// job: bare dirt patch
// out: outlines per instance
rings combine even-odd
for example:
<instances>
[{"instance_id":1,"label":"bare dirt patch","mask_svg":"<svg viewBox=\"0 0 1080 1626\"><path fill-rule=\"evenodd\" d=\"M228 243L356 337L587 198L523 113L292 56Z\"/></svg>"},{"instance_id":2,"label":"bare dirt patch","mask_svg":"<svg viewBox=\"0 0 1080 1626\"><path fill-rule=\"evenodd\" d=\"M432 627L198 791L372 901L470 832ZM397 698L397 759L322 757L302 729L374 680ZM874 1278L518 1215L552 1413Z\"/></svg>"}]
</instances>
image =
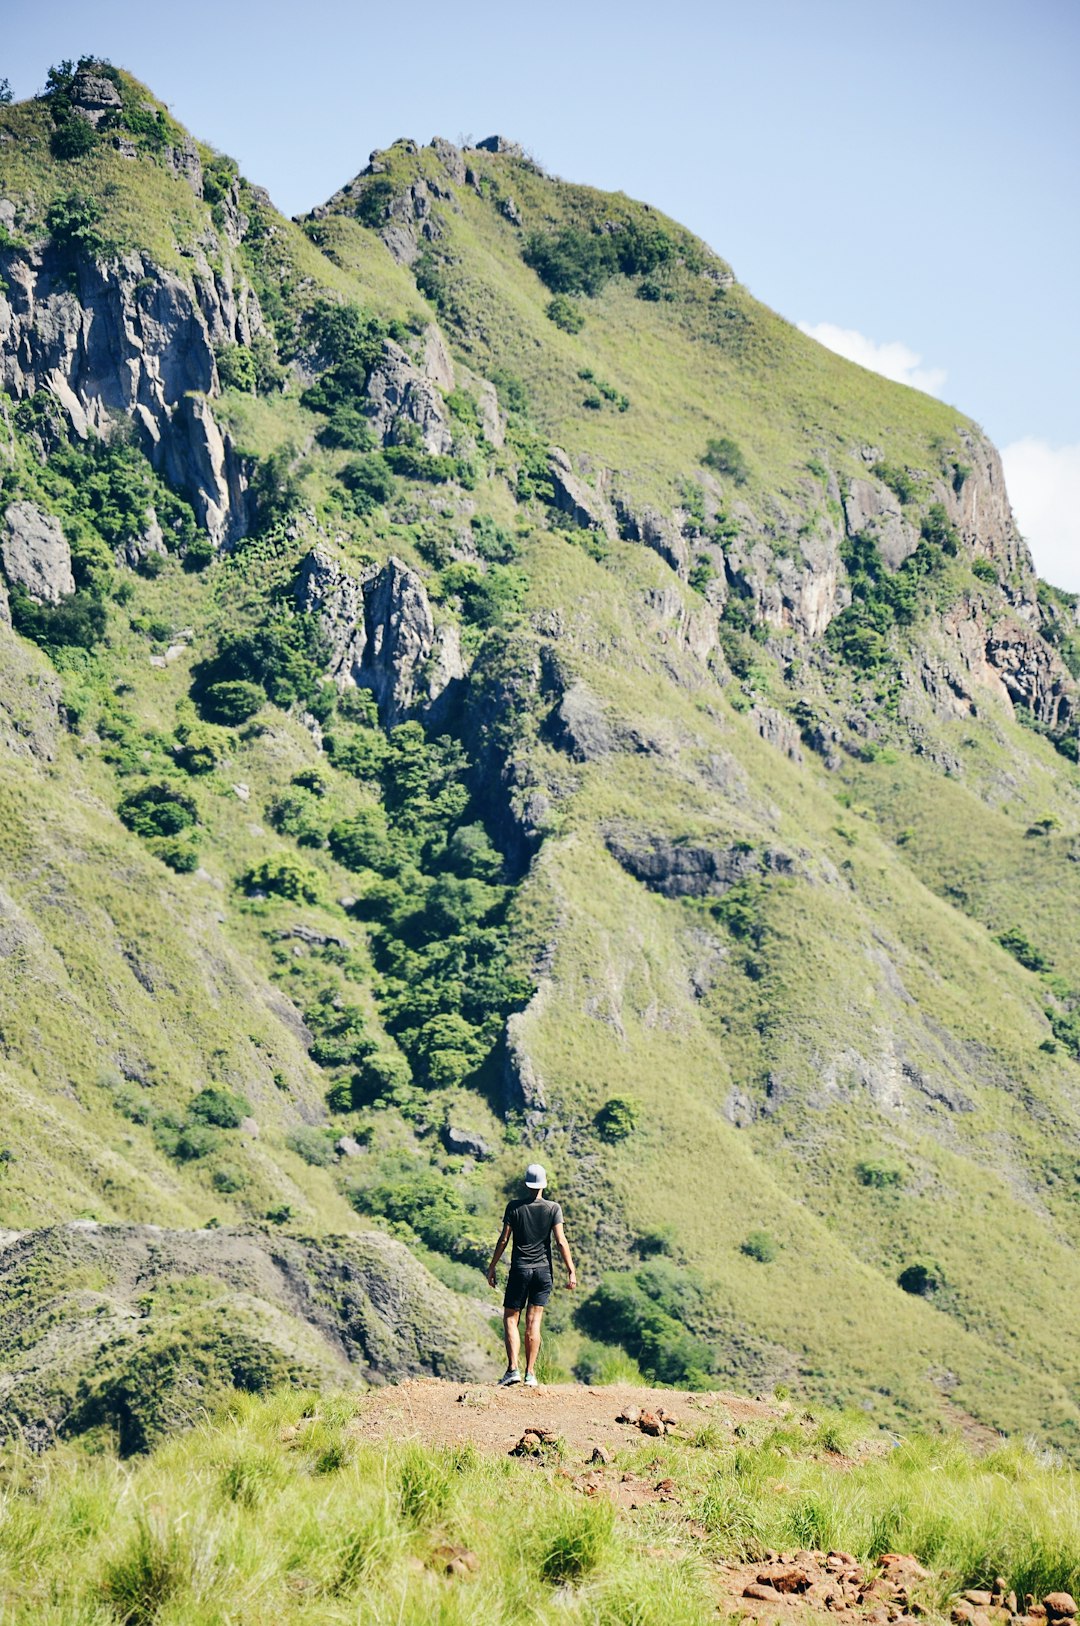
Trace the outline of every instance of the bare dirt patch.
<instances>
[{"instance_id":1,"label":"bare dirt patch","mask_svg":"<svg viewBox=\"0 0 1080 1626\"><path fill-rule=\"evenodd\" d=\"M598 1447L612 1454L647 1437L637 1423L617 1422L619 1415L629 1413L655 1417L662 1411L676 1418L675 1436L689 1438L706 1423L732 1428L751 1419L778 1420L782 1414L777 1406L721 1392L693 1393L619 1385L594 1389L580 1385L551 1385L535 1388L460 1385L436 1379L415 1379L366 1395L349 1430L359 1439L415 1439L425 1444L472 1444L480 1450L506 1454L513 1450L527 1432L558 1437L568 1461L587 1460Z\"/></svg>"}]
</instances>

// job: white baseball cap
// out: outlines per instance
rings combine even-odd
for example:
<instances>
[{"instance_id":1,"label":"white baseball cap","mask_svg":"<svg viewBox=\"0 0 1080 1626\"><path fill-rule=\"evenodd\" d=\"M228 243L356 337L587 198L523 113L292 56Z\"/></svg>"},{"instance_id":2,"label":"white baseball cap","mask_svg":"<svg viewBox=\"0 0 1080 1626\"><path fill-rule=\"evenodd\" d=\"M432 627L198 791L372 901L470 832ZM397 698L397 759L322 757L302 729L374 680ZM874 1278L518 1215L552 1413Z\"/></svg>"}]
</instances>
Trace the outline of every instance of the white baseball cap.
<instances>
[{"instance_id":1,"label":"white baseball cap","mask_svg":"<svg viewBox=\"0 0 1080 1626\"><path fill-rule=\"evenodd\" d=\"M547 1183L547 1176L544 1167L537 1163L532 1163L527 1168L525 1176L525 1186L530 1189L543 1189Z\"/></svg>"}]
</instances>

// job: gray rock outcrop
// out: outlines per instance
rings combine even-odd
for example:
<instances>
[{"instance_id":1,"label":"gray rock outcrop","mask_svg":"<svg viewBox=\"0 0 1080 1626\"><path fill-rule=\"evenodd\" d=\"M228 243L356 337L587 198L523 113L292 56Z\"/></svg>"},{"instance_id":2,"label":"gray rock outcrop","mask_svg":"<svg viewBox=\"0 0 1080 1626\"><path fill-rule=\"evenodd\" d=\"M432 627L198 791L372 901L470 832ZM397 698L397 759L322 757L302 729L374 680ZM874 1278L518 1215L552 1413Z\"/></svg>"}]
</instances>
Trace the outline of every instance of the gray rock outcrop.
<instances>
[{"instance_id":1,"label":"gray rock outcrop","mask_svg":"<svg viewBox=\"0 0 1080 1626\"><path fill-rule=\"evenodd\" d=\"M466 180L466 166L460 149L451 142L441 137L434 137L430 144L450 180L456 185L464 185Z\"/></svg>"},{"instance_id":2,"label":"gray rock outcrop","mask_svg":"<svg viewBox=\"0 0 1080 1626\"><path fill-rule=\"evenodd\" d=\"M521 145L497 134L481 139L475 143L475 150L483 151L515 158L524 158L524 150Z\"/></svg>"},{"instance_id":3,"label":"gray rock outcrop","mask_svg":"<svg viewBox=\"0 0 1080 1626\"><path fill-rule=\"evenodd\" d=\"M479 1160L486 1160L494 1155L492 1149L482 1136L471 1131L454 1126L448 1122L443 1131L443 1143L447 1151L453 1154L473 1157Z\"/></svg>"},{"instance_id":4,"label":"gray rock outcrop","mask_svg":"<svg viewBox=\"0 0 1080 1626\"><path fill-rule=\"evenodd\" d=\"M0 388L18 400L46 388L56 397L76 434L109 433L112 416L120 414L135 420L154 466L190 498L199 520L218 544L242 533L244 527L243 474L230 442L215 421L207 396L217 392L215 343L247 343L261 327L261 313L250 289L234 281L227 258L217 270L200 254L188 282L137 252L104 262L82 257L74 270L49 242L36 250L0 250L0 274L8 288L0 297Z\"/></svg>"},{"instance_id":5,"label":"gray rock outcrop","mask_svg":"<svg viewBox=\"0 0 1080 1626\"><path fill-rule=\"evenodd\" d=\"M795 859L777 848L757 849L745 843L737 843L725 848L655 835L635 837L609 833L605 841L609 851L625 870L652 890L671 898L687 896L722 896L741 881L764 871L785 875L793 874L796 868Z\"/></svg>"},{"instance_id":6,"label":"gray rock outcrop","mask_svg":"<svg viewBox=\"0 0 1080 1626\"><path fill-rule=\"evenodd\" d=\"M391 340L385 340L382 356L371 372L366 389L373 427L384 445L398 444L412 432L412 426L419 430L424 449L431 454L446 454L452 449L453 439L448 410L437 388L412 362L401 347Z\"/></svg>"},{"instance_id":7,"label":"gray rock outcrop","mask_svg":"<svg viewBox=\"0 0 1080 1626\"><path fill-rule=\"evenodd\" d=\"M569 457L561 447L551 446L549 450L549 469L554 491L554 504L560 511L569 515L576 524L584 528L598 528L614 539L616 532L614 515L607 501L575 473Z\"/></svg>"},{"instance_id":8,"label":"gray rock outcrop","mask_svg":"<svg viewBox=\"0 0 1080 1626\"><path fill-rule=\"evenodd\" d=\"M122 98L119 89L111 80L95 70L96 65L92 64L76 72L71 86L70 101L73 111L97 130L106 117L119 113L122 108Z\"/></svg>"},{"instance_id":9,"label":"gray rock outcrop","mask_svg":"<svg viewBox=\"0 0 1080 1626\"><path fill-rule=\"evenodd\" d=\"M75 591L70 549L59 521L28 501L18 501L9 505L4 514L3 531L0 537L0 555L8 582L23 588L33 601L40 604L55 605Z\"/></svg>"},{"instance_id":10,"label":"gray rock outcrop","mask_svg":"<svg viewBox=\"0 0 1080 1626\"><path fill-rule=\"evenodd\" d=\"M882 485L858 478L853 478L843 499L845 526L848 535L867 534L873 538L887 567L895 571L918 546L919 534L904 518L900 503L892 492Z\"/></svg>"},{"instance_id":11,"label":"gray rock outcrop","mask_svg":"<svg viewBox=\"0 0 1080 1626\"><path fill-rule=\"evenodd\" d=\"M499 450L504 444L505 438L505 421L500 409L495 385L487 380L481 380L478 388L477 401L478 411L482 430L489 444Z\"/></svg>"},{"instance_id":12,"label":"gray rock outcrop","mask_svg":"<svg viewBox=\"0 0 1080 1626\"><path fill-rule=\"evenodd\" d=\"M465 674L456 627L436 628L422 579L398 558L391 557L382 568L369 570L363 577L354 576L322 548L315 548L302 561L297 588L298 607L316 613L332 650L327 670L339 687L354 685L372 690L384 721L390 726L411 710L444 704Z\"/></svg>"}]
</instances>

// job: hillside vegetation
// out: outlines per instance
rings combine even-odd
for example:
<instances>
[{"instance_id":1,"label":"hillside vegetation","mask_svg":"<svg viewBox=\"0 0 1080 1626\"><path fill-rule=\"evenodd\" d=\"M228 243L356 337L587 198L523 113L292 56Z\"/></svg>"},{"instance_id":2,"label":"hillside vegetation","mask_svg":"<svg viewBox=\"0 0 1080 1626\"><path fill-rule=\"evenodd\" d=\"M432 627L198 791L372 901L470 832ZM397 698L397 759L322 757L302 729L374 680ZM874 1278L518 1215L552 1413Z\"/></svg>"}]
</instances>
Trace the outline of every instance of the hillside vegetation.
<instances>
[{"instance_id":1,"label":"hillside vegetation","mask_svg":"<svg viewBox=\"0 0 1080 1626\"><path fill-rule=\"evenodd\" d=\"M220 1337L233 1304L258 1355L241 1386L266 1388L283 1373L474 1372L492 1301L480 1273L524 1161L546 1162L580 1261L582 1294L551 1307L550 1376L789 1390L807 1403L862 1407L874 1427L975 1423L1075 1454L1080 1448L1079 624L1075 599L1036 579L991 445L961 412L833 356L755 300L717 253L649 206L548 177L512 143L397 142L311 215L289 222L229 158L198 142L128 73L87 59L54 68L43 98L0 109L0 855L0 1224L11 1233L5 1279L26 1318L3 1355L11 1428L45 1444L105 1423L122 1434L134 1330L109 1369L125 1375L92 1417L78 1391L88 1345L54 1330L131 1315L130 1262L155 1224L150 1321L187 1419L241 1370ZM433 1292L460 1333L448 1350L310 1309L346 1291L358 1231L373 1301L408 1267L412 1303ZM287 1255L289 1289L238 1278L218 1228L252 1259ZM51 1226L71 1271L22 1270Z\"/></svg>"}]
</instances>

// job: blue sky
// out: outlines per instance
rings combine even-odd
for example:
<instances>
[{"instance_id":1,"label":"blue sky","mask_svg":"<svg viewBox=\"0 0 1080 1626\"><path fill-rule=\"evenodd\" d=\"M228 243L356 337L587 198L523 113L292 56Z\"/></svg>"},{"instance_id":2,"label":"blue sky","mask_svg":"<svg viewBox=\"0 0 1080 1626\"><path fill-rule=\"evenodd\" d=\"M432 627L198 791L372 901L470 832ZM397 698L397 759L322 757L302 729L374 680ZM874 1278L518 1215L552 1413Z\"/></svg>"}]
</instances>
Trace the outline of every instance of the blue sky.
<instances>
[{"instance_id":1,"label":"blue sky","mask_svg":"<svg viewBox=\"0 0 1080 1626\"><path fill-rule=\"evenodd\" d=\"M192 0L177 8L121 0L16 4L0 43L0 68L19 98L40 89L50 62L83 53L101 53L143 77L195 133L235 156L289 214L320 202L396 136L475 138L497 131L518 138L552 172L647 199L706 237L758 297L846 354L937 393L976 417L1004 451L1014 505L1044 575L1080 590L1080 322L1074 283L1080 255L1080 102L1075 87L1080 50L1080 5L1074 0L907 0L886 5L841 0L669 1L549 0L544 6L456 7L420 0L408 7L310 0L304 6Z\"/></svg>"}]
</instances>

